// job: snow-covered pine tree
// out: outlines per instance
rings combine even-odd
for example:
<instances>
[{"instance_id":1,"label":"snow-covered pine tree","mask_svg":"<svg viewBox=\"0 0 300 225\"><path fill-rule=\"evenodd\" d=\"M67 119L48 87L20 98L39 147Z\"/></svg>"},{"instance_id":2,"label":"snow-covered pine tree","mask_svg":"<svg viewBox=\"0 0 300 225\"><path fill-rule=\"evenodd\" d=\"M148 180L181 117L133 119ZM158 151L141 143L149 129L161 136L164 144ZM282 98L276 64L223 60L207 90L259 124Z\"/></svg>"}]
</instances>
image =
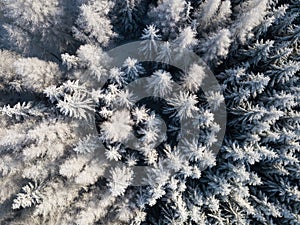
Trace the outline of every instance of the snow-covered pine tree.
<instances>
[{"instance_id":1,"label":"snow-covered pine tree","mask_svg":"<svg viewBox=\"0 0 300 225\"><path fill-rule=\"evenodd\" d=\"M188 2L179 0L166 0L164 1L158 1L158 5L150 10L148 14L150 18L150 19L161 31L163 35L163 39L174 38L176 37L179 31L179 28L183 28L184 22L186 22L190 12L191 6Z\"/></svg>"},{"instance_id":2,"label":"snow-covered pine tree","mask_svg":"<svg viewBox=\"0 0 300 225\"><path fill-rule=\"evenodd\" d=\"M79 7L80 12L78 18L76 19L75 26L73 26L73 31L75 38L85 43L90 44L98 44L106 46L111 38L115 36L115 33L113 32L111 22L108 17L109 12L115 4L111 1L103 0L96 0L92 1L88 1Z\"/></svg>"},{"instance_id":3,"label":"snow-covered pine tree","mask_svg":"<svg viewBox=\"0 0 300 225\"><path fill-rule=\"evenodd\" d=\"M41 57L44 59L59 60L61 51L70 50L74 51L77 45L71 33L71 29L72 24L76 18L75 13L77 7L76 2L56 0L52 0L48 1L44 0L41 1L21 0L17 2L9 0L5 0L1 2L1 48L5 48L10 50L14 50L27 56L36 57Z\"/></svg>"},{"instance_id":4,"label":"snow-covered pine tree","mask_svg":"<svg viewBox=\"0 0 300 225\"><path fill-rule=\"evenodd\" d=\"M148 9L149 1L145 0L113 0L114 6L111 11L110 16L115 32L119 34L119 39L135 39L139 38L144 27L146 23L146 18L145 20L147 9Z\"/></svg>"}]
</instances>

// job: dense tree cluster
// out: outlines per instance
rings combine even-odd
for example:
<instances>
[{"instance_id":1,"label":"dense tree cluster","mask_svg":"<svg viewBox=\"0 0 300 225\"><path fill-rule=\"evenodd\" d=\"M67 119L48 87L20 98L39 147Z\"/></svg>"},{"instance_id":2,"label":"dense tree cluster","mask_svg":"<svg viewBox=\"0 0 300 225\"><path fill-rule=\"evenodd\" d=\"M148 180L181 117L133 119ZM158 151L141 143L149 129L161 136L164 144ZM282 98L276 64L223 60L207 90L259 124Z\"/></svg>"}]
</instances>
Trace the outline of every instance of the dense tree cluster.
<instances>
[{"instance_id":1,"label":"dense tree cluster","mask_svg":"<svg viewBox=\"0 0 300 225\"><path fill-rule=\"evenodd\" d=\"M295 0L44 0L1 0L0 8L0 224L90 225L94 224L169 225L296 225L300 223L300 2ZM120 66L111 66L114 59L106 52L117 46L136 40L142 41L137 50L149 60L141 62L133 57L127 57ZM169 64L173 60L181 61L185 66L191 51L203 59L218 81L221 88L212 87L209 93L204 93L201 87L208 75L205 65L194 64L187 67L185 72ZM221 128L213 113L220 107L223 96L226 104L226 114L220 115L227 119L225 138L219 141L217 135ZM139 85L140 79L145 79L144 90L149 97L140 100L127 86L131 84ZM185 139L183 130L196 127L199 132L193 140ZM143 180L144 185L135 185L141 168L145 168ZM212 149L215 144L222 146L217 154ZM170 98L176 86L183 88Z\"/></svg>"}]
</instances>

